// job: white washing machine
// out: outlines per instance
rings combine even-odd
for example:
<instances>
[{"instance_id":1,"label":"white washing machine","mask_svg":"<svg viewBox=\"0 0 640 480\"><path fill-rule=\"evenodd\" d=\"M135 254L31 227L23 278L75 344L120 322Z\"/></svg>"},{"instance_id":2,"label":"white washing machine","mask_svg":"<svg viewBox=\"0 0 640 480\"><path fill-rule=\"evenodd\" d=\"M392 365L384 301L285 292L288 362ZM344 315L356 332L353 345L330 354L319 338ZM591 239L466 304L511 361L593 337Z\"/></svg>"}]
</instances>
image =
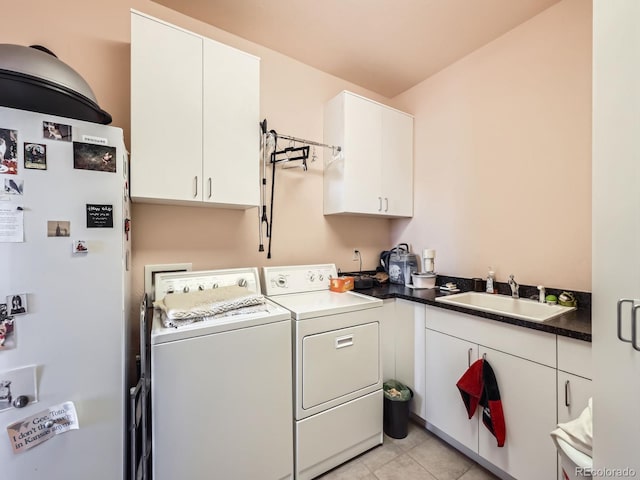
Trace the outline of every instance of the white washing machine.
<instances>
[{"instance_id":1,"label":"white washing machine","mask_svg":"<svg viewBox=\"0 0 640 480\"><path fill-rule=\"evenodd\" d=\"M151 334L152 467L154 480L199 479L293 479L291 328L290 312L268 300L262 311L202 321L175 328L164 328L156 308ZM219 287L240 284L257 293L261 292L257 268L162 274L156 275L156 300L171 292Z\"/></svg>"},{"instance_id":2,"label":"white washing machine","mask_svg":"<svg viewBox=\"0 0 640 480\"><path fill-rule=\"evenodd\" d=\"M335 265L328 264L263 268L263 290L269 298L291 312L293 332L293 346L295 478L299 480L313 478L383 442L383 404L380 344L380 330L383 301L353 292L336 293L329 290L329 278L338 276Z\"/></svg>"}]
</instances>

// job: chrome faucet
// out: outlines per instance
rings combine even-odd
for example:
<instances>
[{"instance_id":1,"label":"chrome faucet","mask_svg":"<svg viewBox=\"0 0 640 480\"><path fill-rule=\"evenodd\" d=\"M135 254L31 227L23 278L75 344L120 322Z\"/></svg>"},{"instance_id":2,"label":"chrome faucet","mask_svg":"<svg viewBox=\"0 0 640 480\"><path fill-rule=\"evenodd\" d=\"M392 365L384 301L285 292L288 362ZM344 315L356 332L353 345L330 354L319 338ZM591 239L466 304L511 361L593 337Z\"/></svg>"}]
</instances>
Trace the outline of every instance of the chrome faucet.
<instances>
[{"instance_id":1,"label":"chrome faucet","mask_svg":"<svg viewBox=\"0 0 640 480\"><path fill-rule=\"evenodd\" d=\"M546 303L546 296L545 287L541 285L537 286L537 288L539 291L539 302L542 303Z\"/></svg>"},{"instance_id":2,"label":"chrome faucet","mask_svg":"<svg viewBox=\"0 0 640 480\"><path fill-rule=\"evenodd\" d=\"M509 277L509 279L508 283L511 288L512 294L512 298L519 298L519 291L518 293L519 286L517 282L515 281L514 276L512 273Z\"/></svg>"}]
</instances>

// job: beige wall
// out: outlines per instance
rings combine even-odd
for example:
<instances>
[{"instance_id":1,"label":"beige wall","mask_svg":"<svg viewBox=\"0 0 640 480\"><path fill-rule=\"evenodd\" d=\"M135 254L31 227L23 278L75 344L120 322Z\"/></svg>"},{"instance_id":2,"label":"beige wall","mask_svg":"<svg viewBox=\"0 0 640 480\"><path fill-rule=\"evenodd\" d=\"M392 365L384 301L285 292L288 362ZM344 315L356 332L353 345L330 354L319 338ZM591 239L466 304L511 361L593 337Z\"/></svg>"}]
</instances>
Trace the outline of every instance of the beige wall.
<instances>
[{"instance_id":1,"label":"beige wall","mask_svg":"<svg viewBox=\"0 0 640 480\"><path fill-rule=\"evenodd\" d=\"M130 145L130 7L244 50L261 57L261 118L267 118L269 128L286 135L322 141L322 109L324 102L345 88L384 102L383 97L312 68L272 51L146 0L112 0L100 2L73 0L50 2L29 0L11 3L4 13L2 42L28 45L40 43L54 51L58 57L78 71L92 87L101 107L113 115L113 125L124 128L126 143ZM272 260L266 260L266 252L258 253L258 209L242 211L189 207L177 207L134 204L132 214L134 288L132 301L137 305L143 290L143 266L151 263L192 262L195 269L325 262L334 262L344 270L357 269L358 263L352 261L352 248L358 248L362 252L364 268L374 268L380 251L389 246L389 221L384 219L324 217L322 213L322 149L317 149L318 160L306 173L299 169L277 171Z\"/></svg>"},{"instance_id":2,"label":"beige wall","mask_svg":"<svg viewBox=\"0 0 640 480\"><path fill-rule=\"evenodd\" d=\"M171 262L193 262L193 269L334 262L343 270L358 269L358 263L352 261L352 249L357 248L363 252L363 268L374 268L380 251L389 247L389 220L367 218L324 217L322 213L322 149L317 149L318 161L310 164L307 173L299 169L278 169L273 219L272 260L266 258L267 243L265 238L265 252L258 252L258 209L243 211L185 207L173 207L136 204L134 208L134 262L137 276L145 264ZM249 52L261 57L261 118L267 118L269 128L286 135L322 141L323 103L346 87L383 101L381 97L270 50L241 39L156 6L139 9L166 20Z\"/></svg>"},{"instance_id":3,"label":"beige wall","mask_svg":"<svg viewBox=\"0 0 640 480\"><path fill-rule=\"evenodd\" d=\"M591 291L591 2L586 0L564 0L529 21L395 98L397 105L415 114L415 177L414 219L392 223L392 242L407 241L419 252L426 247L436 249L436 268L440 273L465 277L486 276L489 265L494 267L499 281L504 281L512 272L519 283Z\"/></svg>"},{"instance_id":4,"label":"beige wall","mask_svg":"<svg viewBox=\"0 0 640 480\"><path fill-rule=\"evenodd\" d=\"M129 145L129 74L129 8L133 8L236 47L261 57L261 118L267 118L269 127L287 135L322 140L322 103L344 88L415 113L415 219L404 221L351 217L323 217L322 212L322 158L305 173L298 169L278 171L272 260L258 252L257 210L239 211L135 204L133 208L134 303L141 297L144 264L191 261L196 269L254 265L335 262L346 271L357 267L350 254L354 247L363 251L363 268L375 268L379 252L399 240L410 242L417 252L426 247L437 249L436 267L441 273L464 276L485 276L488 265L495 267L500 281L513 271L520 282L586 290L590 290L590 175L591 3L586 0L566 0L391 101L279 54L145 0L112 0L104 2L26 0L12 3L4 13L2 42L23 44L44 43L81 74L93 88L101 106L115 117L113 124L123 128Z\"/></svg>"}]
</instances>

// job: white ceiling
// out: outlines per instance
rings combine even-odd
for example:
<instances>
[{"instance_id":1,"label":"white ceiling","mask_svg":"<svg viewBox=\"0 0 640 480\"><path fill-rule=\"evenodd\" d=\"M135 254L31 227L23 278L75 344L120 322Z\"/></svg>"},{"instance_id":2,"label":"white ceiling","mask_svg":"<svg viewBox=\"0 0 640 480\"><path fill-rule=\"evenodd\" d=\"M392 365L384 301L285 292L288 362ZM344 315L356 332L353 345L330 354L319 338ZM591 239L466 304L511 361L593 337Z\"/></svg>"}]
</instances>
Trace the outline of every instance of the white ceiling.
<instances>
[{"instance_id":1,"label":"white ceiling","mask_svg":"<svg viewBox=\"0 0 640 480\"><path fill-rule=\"evenodd\" d=\"M410 88L436 72L510 30L554 4L560 0L154 0L155 2L264 46L390 98Z\"/></svg>"}]
</instances>

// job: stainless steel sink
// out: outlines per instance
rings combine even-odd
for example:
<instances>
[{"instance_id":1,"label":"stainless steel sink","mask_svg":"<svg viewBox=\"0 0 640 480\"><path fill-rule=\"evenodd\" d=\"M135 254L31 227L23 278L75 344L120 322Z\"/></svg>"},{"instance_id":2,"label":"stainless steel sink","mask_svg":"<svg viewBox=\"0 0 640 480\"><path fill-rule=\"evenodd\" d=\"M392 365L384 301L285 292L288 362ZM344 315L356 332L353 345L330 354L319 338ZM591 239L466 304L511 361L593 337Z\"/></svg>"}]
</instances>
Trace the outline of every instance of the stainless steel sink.
<instances>
[{"instance_id":1,"label":"stainless steel sink","mask_svg":"<svg viewBox=\"0 0 640 480\"><path fill-rule=\"evenodd\" d=\"M532 300L528 299L517 299L503 295L474 292L465 292L436 298L437 302L455 305L462 307L535 322L543 322L561 315L570 311L575 310L575 307L567 307L559 305L550 305Z\"/></svg>"}]
</instances>

